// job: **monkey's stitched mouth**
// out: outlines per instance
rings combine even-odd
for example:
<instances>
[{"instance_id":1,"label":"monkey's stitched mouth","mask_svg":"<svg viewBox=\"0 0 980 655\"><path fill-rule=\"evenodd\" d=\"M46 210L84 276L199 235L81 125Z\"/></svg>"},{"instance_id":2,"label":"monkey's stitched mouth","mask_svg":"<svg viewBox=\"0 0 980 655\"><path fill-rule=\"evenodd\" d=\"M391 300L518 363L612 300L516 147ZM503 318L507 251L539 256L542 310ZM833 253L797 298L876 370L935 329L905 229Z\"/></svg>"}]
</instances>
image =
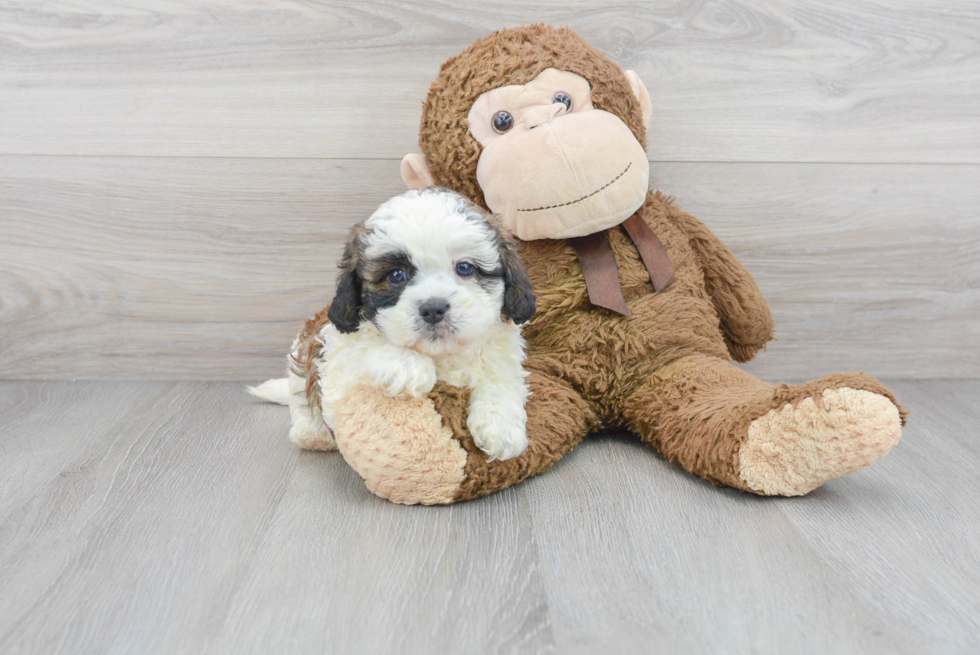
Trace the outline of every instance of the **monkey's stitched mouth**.
<instances>
[{"instance_id":1,"label":"monkey's stitched mouth","mask_svg":"<svg viewBox=\"0 0 980 655\"><path fill-rule=\"evenodd\" d=\"M630 169L632 163L631 161L623 171L611 180L594 191L573 201L530 209L518 209L517 212L531 212L552 209L575 204L591 197L597 194L611 185L620 178Z\"/></svg>"}]
</instances>

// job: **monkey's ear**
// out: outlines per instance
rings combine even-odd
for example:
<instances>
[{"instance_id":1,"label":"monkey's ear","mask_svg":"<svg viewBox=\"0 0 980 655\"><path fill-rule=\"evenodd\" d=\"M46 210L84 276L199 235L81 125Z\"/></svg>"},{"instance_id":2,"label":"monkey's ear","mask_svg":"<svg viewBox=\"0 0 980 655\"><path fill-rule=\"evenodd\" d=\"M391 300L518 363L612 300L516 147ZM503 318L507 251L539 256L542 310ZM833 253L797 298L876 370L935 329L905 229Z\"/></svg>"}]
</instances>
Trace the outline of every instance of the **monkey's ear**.
<instances>
[{"instance_id":1,"label":"monkey's ear","mask_svg":"<svg viewBox=\"0 0 980 655\"><path fill-rule=\"evenodd\" d=\"M518 324L525 323L532 319L535 314L536 308L535 297L532 284L528 274L520 259L513 242L510 238L501 234L499 241L499 248L505 285L503 301L503 314Z\"/></svg>"},{"instance_id":2,"label":"monkey's ear","mask_svg":"<svg viewBox=\"0 0 980 655\"><path fill-rule=\"evenodd\" d=\"M340 265L341 271L337 279L335 296L330 305L327 316L330 322L341 333L352 333L358 329L360 322L361 298L361 284L356 272L357 262L357 250L356 237L352 237L346 245L343 257Z\"/></svg>"},{"instance_id":3,"label":"monkey's ear","mask_svg":"<svg viewBox=\"0 0 980 655\"><path fill-rule=\"evenodd\" d=\"M423 155L415 153L406 154L401 163L400 170L402 180L409 189L419 189L429 187L434 185L434 181L427 163Z\"/></svg>"},{"instance_id":4,"label":"monkey's ear","mask_svg":"<svg viewBox=\"0 0 980 655\"><path fill-rule=\"evenodd\" d=\"M648 91L645 86L636 73L632 70L626 70L625 74L629 82L634 95L640 103L644 128L648 129L652 114L652 105Z\"/></svg>"}]
</instances>

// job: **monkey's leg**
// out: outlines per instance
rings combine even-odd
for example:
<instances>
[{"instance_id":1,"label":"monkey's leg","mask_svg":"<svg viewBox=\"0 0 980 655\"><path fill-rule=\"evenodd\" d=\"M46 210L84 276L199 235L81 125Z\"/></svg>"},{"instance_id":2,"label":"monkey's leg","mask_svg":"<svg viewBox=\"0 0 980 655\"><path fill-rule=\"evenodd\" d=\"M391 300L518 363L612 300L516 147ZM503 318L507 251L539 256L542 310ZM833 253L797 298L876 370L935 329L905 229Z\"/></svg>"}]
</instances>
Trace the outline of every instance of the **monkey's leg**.
<instances>
[{"instance_id":1,"label":"monkey's leg","mask_svg":"<svg viewBox=\"0 0 980 655\"><path fill-rule=\"evenodd\" d=\"M899 441L905 413L889 391L875 379L860 373L833 374L801 385L771 386L723 360L693 354L664 367L627 400L623 409L631 427L672 461L678 461L686 470L714 482L765 495L803 495L830 479L867 467L886 454Z\"/></svg>"},{"instance_id":2,"label":"monkey's leg","mask_svg":"<svg viewBox=\"0 0 980 655\"><path fill-rule=\"evenodd\" d=\"M402 504L446 504L488 495L546 471L596 426L595 414L586 402L565 382L533 371L527 379L532 392L527 404L529 446L523 454L513 459L489 462L469 437L465 423L468 391L439 383L428 399L390 398L370 387L357 387L336 414L335 436L340 452L375 495Z\"/></svg>"},{"instance_id":3,"label":"monkey's leg","mask_svg":"<svg viewBox=\"0 0 980 655\"><path fill-rule=\"evenodd\" d=\"M439 394L436 404L442 414L452 426L455 437L467 452L466 475L455 500L468 500L488 495L546 471L599 425L593 408L567 382L532 369L527 380L531 392L526 405L528 446L526 451L516 458L488 462L485 454L477 448L466 429L465 422L467 401L466 394Z\"/></svg>"}]
</instances>

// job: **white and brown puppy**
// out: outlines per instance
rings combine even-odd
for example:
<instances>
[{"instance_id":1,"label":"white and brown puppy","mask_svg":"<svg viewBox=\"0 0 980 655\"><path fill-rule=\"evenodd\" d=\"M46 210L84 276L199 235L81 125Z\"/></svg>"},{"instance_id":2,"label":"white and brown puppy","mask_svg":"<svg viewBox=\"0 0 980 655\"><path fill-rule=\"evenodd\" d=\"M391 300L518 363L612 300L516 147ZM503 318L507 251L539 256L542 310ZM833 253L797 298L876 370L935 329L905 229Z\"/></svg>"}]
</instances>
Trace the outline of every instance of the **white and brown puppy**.
<instances>
[{"instance_id":1,"label":"white and brown puppy","mask_svg":"<svg viewBox=\"0 0 980 655\"><path fill-rule=\"evenodd\" d=\"M344 253L335 296L325 315L309 321L292 348L289 379L271 380L250 391L261 398L290 405L293 423L289 436L303 448L335 449L332 433L336 408L354 385L374 385L390 396L424 397L439 380L471 389L467 424L475 443L491 460L518 457L527 447L525 401L528 394L523 368L524 346L518 325L531 319L535 309L532 286L509 237L466 198L445 189L435 187L405 193L382 204L370 218L353 228Z\"/></svg>"}]
</instances>

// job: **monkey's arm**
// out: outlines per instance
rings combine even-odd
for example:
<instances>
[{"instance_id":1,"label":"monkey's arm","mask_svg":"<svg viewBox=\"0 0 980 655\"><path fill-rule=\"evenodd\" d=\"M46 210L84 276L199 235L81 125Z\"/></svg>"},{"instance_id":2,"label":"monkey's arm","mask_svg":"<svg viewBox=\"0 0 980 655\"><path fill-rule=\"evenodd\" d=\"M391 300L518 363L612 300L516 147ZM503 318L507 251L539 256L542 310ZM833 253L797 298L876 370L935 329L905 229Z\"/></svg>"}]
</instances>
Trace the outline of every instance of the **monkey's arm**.
<instances>
[{"instance_id":1,"label":"monkey's arm","mask_svg":"<svg viewBox=\"0 0 980 655\"><path fill-rule=\"evenodd\" d=\"M676 225L685 232L700 261L707 290L719 315L727 347L733 359L739 362L748 362L773 338L774 325L769 307L754 279L722 241L697 219L671 206L670 215Z\"/></svg>"}]
</instances>

